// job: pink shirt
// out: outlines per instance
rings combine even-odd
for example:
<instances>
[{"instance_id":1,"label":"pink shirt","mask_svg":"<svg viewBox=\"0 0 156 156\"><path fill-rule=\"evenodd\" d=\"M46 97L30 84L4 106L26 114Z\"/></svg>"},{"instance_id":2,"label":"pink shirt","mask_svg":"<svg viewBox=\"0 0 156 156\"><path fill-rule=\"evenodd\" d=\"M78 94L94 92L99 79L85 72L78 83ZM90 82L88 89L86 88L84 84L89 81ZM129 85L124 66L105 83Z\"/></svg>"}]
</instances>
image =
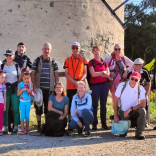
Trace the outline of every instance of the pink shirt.
<instances>
[{"instance_id":1,"label":"pink shirt","mask_svg":"<svg viewBox=\"0 0 156 156\"><path fill-rule=\"evenodd\" d=\"M104 66L101 59L101 61L97 61L96 59L93 59L95 63L95 66L93 67L95 71L95 72L106 71L108 68L108 63L105 61L104 60L105 64ZM108 80L106 79L108 78L99 76L97 77L92 77L90 78L90 82L91 84L102 83ZM91 66L93 66L92 63L91 59L88 64L89 69Z\"/></svg>"},{"instance_id":2,"label":"pink shirt","mask_svg":"<svg viewBox=\"0 0 156 156\"><path fill-rule=\"evenodd\" d=\"M3 84L1 84L0 87L0 103L3 103L4 105L4 101L3 92L6 91L6 86Z\"/></svg>"}]
</instances>

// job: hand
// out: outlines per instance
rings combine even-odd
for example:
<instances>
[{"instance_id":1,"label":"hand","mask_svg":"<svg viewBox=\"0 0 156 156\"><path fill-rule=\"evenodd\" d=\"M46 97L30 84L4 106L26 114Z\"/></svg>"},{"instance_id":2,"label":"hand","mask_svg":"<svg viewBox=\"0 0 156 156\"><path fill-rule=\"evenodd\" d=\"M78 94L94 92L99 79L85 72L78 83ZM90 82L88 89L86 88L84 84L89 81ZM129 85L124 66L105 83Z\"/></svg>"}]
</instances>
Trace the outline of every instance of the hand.
<instances>
[{"instance_id":1,"label":"hand","mask_svg":"<svg viewBox=\"0 0 156 156\"><path fill-rule=\"evenodd\" d=\"M131 108L130 108L124 112L124 117L128 118L126 117L128 117L130 112L131 112Z\"/></svg>"},{"instance_id":2,"label":"hand","mask_svg":"<svg viewBox=\"0 0 156 156\"><path fill-rule=\"evenodd\" d=\"M77 89L77 83L79 82L74 80L74 84Z\"/></svg>"},{"instance_id":3,"label":"hand","mask_svg":"<svg viewBox=\"0 0 156 156\"><path fill-rule=\"evenodd\" d=\"M74 118L77 114L77 112L74 112L73 116Z\"/></svg>"},{"instance_id":4,"label":"hand","mask_svg":"<svg viewBox=\"0 0 156 156\"><path fill-rule=\"evenodd\" d=\"M83 125L82 124L80 121L80 119L77 123L80 128L82 128Z\"/></svg>"},{"instance_id":5,"label":"hand","mask_svg":"<svg viewBox=\"0 0 156 156\"><path fill-rule=\"evenodd\" d=\"M148 103L149 98L147 94L146 97L146 102Z\"/></svg>"},{"instance_id":6,"label":"hand","mask_svg":"<svg viewBox=\"0 0 156 156\"><path fill-rule=\"evenodd\" d=\"M31 92L33 91L29 89L27 90L29 94L33 93Z\"/></svg>"},{"instance_id":7,"label":"hand","mask_svg":"<svg viewBox=\"0 0 156 156\"><path fill-rule=\"evenodd\" d=\"M114 123L119 123L119 119L118 115L114 115Z\"/></svg>"},{"instance_id":8,"label":"hand","mask_svg":"<svg viewBox=\"0 0 156 156\"><path fill-rule=\"evenodd\" d=\"M6 111L6 106L4 104L4 108L3 111Z\"/></svg>"},{"instance_id":9,"label":"hand","mask_svg":"<svg viewBox=\"0 0 156 156\"><path fill-rule=\"evenodd\" d=\"M29 89L23 88L22 91L23 92L28 90Z\"/></svg>"},{"instance_id":10,"label":"hand","mask_svg":"<svg viewBox=\"0 0 156 156\"><path fill-rule=\"evenodd\" d=\"M59 118L59 120L63 120L64 118L65 117L61 115Z\"/></svg>"},{"instance_id":11,"label":"hand","mask_svg":"<svg viewBox=\"0 0 156 156\"><path fill-rule=\"evenodd\" d=\"M122 77L124 79L128 78L127 77L127 71L125 71Z\"/></svg>"}]
</instances>

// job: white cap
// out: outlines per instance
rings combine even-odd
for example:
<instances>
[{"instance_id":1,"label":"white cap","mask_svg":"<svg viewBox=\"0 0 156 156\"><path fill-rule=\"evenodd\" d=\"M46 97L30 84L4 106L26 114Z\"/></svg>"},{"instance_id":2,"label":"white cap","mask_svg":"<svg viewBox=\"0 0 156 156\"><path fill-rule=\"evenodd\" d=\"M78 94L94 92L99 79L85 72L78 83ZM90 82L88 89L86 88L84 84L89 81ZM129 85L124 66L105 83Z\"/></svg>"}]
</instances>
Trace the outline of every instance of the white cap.
<instances>
[{"instance_id":1,"label":"white cap","mask_svg":"<svg viewBox=\"0 0 156 156\"><path fill-rule=\"evenodd\" d=\"M74 42L73 41L72 46L76 46L81 47L79 42Z\"/></svg>"},{"instance_id":2,"label":"white cap","mask_svg":"<svg viewBox=\"0 0 156 156\"><path fill-rule=\"evenodd\" d=\"M144 61L140 58L138 58L134 60L134 64L138 64L143 65L144 63Z\"/></svg>"}]
</instances>

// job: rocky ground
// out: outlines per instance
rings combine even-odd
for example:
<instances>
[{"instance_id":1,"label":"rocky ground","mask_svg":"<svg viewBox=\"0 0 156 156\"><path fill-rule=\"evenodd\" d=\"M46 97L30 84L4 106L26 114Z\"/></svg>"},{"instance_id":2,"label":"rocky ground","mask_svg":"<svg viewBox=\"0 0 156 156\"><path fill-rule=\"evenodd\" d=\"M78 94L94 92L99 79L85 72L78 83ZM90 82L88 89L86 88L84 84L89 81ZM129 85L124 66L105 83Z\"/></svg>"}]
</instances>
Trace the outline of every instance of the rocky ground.
<instances>
[{"instance_id":1,"label":"rocky ground","mask_svg":"<svg viewBox=\"0 0 156 156\"><path fill-rule=\"evenodd\" d=\"M134 139L134 129L131 129L127 137L123 138L118 136L111 135L111 131L106 131L100 130L93 132L91 136L86 138L82 135L77 135L75 131L70 134L70 136L58 137L35 136L37 134L32 132L32 135L8 135L0 137L0 155L8 155L27 156L31 155L32 156L36 155L37 156L43 155L50 156L48 155L63 156L68 156L72 155L77 156L89 155L90 156L95 155L99 156L106 155L111 155L116 156L120 155L137 156L152 156L156 155L156 131L153 130L153 126L149 126L144 133L147 139L141 141Z\"/></svg>"}]
</instances>

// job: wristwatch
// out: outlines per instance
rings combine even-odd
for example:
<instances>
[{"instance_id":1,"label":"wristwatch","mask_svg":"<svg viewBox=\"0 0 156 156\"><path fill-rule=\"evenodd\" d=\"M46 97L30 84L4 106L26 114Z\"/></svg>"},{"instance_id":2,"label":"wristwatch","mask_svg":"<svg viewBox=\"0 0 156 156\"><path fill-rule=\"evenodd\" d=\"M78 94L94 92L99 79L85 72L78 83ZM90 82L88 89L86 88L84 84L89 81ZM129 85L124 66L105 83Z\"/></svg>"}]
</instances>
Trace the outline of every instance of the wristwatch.
<instances>
[{"instance_id":1,"label":"wristwatch","mask_svg":"<svg viewBox=\"0 0 156 156\"><path fill-rule=\"evenodd\" d=\"M131 111L133 111L133 107L131 107Z\"/></svg>"}]
</instances>

